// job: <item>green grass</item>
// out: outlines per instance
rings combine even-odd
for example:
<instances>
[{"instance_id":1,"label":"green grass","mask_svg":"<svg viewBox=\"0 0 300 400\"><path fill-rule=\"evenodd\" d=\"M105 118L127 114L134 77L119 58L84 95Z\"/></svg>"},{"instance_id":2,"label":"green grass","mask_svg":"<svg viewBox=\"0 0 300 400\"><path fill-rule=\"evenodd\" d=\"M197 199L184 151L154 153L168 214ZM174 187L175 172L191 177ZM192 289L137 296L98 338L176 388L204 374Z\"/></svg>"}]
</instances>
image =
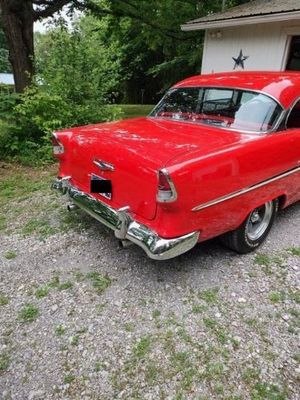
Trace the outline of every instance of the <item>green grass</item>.
<instances>
[{"instance_id":1,"label":"green grass","mask_svg":"<svg viewBox=\"0 0 300 400\"><path fill-rule=\"evenodd\" d=\"M254 259L254 263L258 265L263 265L268 266L272 264L272 258L269 256L265 254L259 253L261 254L257 254Z\"/></svg>"},{"instance_id":2,"label":"green grass","mask_svg":"<svg viewBox=\"0 0 300 400\"><path fill-rule=\"evenodd\" d=\"M11 260L17 257L17 253L14 251L10 251L12 250L8 251L4 254L4 256L7 260Z\"/></svg>"},{"instance_id":3,"label":"green grass","mask_svg":"<svg viewBox=\"0 0 300 400\"><path fill-rule=\"evenodd\" d=\"M64 379L64 383L66 384L70 384L75 380L75 376L74 376L70 374L69 374L65 376Z\"/></svg>"},{"instance_id":4,"label":"green grass","mask_svg":"<svg viewBox=\"0 0 300 400\"><path fill-rule=\"evenodd\" d=\"M158 309L154 309L156 310L153 310L152 315L153 318L157 318L160 317L161 313Z\"/></svg>"},{"instance_id":5,"label":"green grass","mask_svg":"<svg viewBox=\"0 0 300 400\"><path fill-rule=\"evenodd\" d=\"M285 394L283 390L278 387L277 385L265 383L266 382L259 382L255 384L251 393L251 400L287 400L286 394Z\"/></svg>"},{"instance_id":6,"label":"green grass","mask_svg":"<svg viewBox=\"0 0 300 400\"><path fill-rule=\"evenodd\" d=\"M0 215L0 231L3 230L5 230L7 227L7 223L6 218L2 215Z\"/></svg>"},{"instance_id":7,"label":"green grass","mask_svg":"<svg viewBox=\"0 0 300 400\"><path fill-rule=\"evenodd\" d=\"M122 113L123 113L122 118L125 119L147 116L152 110L154 107L154 105L145 105L127 104L122 104L118 106L121 107Z\"/></svg>"},{"instance_id":8,"label":"green grass","mask_svg":"<svg viewBox=\"0 0 300 400\"><path fill-rule=\"evenodd\" d=\"M36 290L35 295L38 298L42 298L47 296L49 292L50 289L49 286L45 285L40 287Z\"/></svg>"},{"instance_id":9,"label":"green grass","mask_svg":"<svg viewBox=\"0 0 300 400\"><path fill-rule=\"evenodd\" d=\"M24 322L31 322L38 318L39 312L38 308L32 304L28 303L20 310L18 317L18 319Z\"/></svg>"},{"instance_id":10,"label":"green grass","mask_svg":"<svg viewBox=\"0 0 300 400\"><path fill-rule=\"evenodd\" d=\"M65 290L71 289L73 287L73 283L69 281L65 281L67 282L64 282L58 285L58 290L62 291Z\"/></svg>"},{"instance_id":11,"label":"green grass","mask_svg":"<svg viewBox=\"0 0 300 400\"><path fill-rule=\"evenodd\" d=\"M56 233L58 229L56 229L50 225L49 220L45 217L43 218L34 218L30 220L26 223L22 229L22 232L24 236L29 236L33 234L38 234L41 238L45 238L50 236Z\"/></svg>"},{"instance_id":12,"label":"green grass","mask_svg":"<svg viewBox=\"0 0 300 400\"><path fill-rule=\"evenodd\" d=\"M212 305L216 304L218 301L218 295L219 289L217 288L213 288L200 292L198 295L198 297L206 302L207 304Z\"/></svg>"},{"instance_id":13,"label":"green grass","mask_svg":"<svg viewBox=\"0 0 300 400\"><path fill-rule=\"evenodd\" d=\"M8 354L7 353L3 353L1 354L0 355L0 373L6 371L8 369L10 361L10 358Z\"/></svg>"},{"instance_id":14,"label":"green grass","mask_svg":"<svg viewBox=\"0 0 300 400\"><path fill-rule=\"evenodd\" d=\"M103 276L98 272L91 272L86 275L86 276L91 282L93 287L94 287L99 295L103 293L111 284L112 282L108 275Z\"/></svg>"},{"instance_id":15,"label":"green grass","mask_svg":"<svg viewBox=\"0 0 300 400\"><path fill-rule=\"evenodd\" d=\"M23 168L21 171L15 166L13 164L5 176L0 176L0 206L6 204L9 200L22 199L26 198L30 195L41 190L49 189L49 175L44 175L41 179L40 172L36 169L30 169Z\"/></svg>"},{"instance_id":16,"label":"green grass","mask_svg":"<svg viewBox=\"0 0 300 400\"><path fill-rule=\"evenodd\" d=\"M78 345L79 341L79 336L78 334L76 335L72 336L70 341L71 345L76 346Z\"/></svg>"},{"instance_id":17,"label":"green grass","mask_svg":"<svg viewBox=\"0 0 300 400\"><path fill-rule=\"evenodd\" d=\"M66 331L66 327L62 325L57 325L59 326L56 326L55 330L55 334L58 336L62 336L64 335Z\"/></svg>"},{"instance_id":18,"label":"green grass","mask_svg":"<svg viewBox=\"0 0 300 400\"><path fill-rule=\"evenodd\" d=\"M295 256L300 256L300 247L292 247L286 250L288 251L288 252Z\"/></svg>"},{"instance_id":19,"label":"green grass","mask_svg":"<svg viewBox=\"0 0 300 400\"><path fill-rule=\"evenodd\" d=\"M150 336L147 336L143 337L134 345L133 350L133 354L138 358L144 358L149 351L150 351L151 343L151 338Z\"/></svg>"},{"instance_id":20,"label":"green grass","mask_svg":"<svg viewBox=\"0 0 300 400\"><path fill-rule=\"evenodd\" d=\"M4 306L8 304L9 302L9 298L0 292L0 306Z\"/></svg>"},{"instance_id":21,"label":"green grass","mask_svg":"<svg viewBox=\"0 0 300 400\"><path fill-rule=\"evenodd\" d=\"M279 292L273 291L269 293L269 300L273 303L277 303L282 302L284 301L286 297L284 293L283 292Z\"/></svg>"}]
</instances>

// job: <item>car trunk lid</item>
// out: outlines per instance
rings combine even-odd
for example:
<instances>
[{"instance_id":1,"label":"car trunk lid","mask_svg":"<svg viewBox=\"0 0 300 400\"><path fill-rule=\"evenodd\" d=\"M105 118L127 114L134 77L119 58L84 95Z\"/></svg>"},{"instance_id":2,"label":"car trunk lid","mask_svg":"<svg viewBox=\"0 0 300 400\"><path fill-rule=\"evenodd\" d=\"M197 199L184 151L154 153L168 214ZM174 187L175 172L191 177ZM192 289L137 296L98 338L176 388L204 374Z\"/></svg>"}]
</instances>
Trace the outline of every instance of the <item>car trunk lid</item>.
<instances>
[{"instance_id":1,"label":"car trunk lid","mask_svg":"<svg viewBox=\"0 0 300 400\"><path fill-rule=\"evenodd\" d=\"M201 149L203 153L211 151L217 148L233 144L238 141L240 135L229 131L223 132L219 129L177 121L173 121L150 118L140 118L131 120L87 126L71 129L72 135L70 146L70 174L75 185L86 192L90 193L90 185L91 177L95 176L112 181L112 198L109 199L100 194L92 194L96 197L116 208L129 206L131 211L147 219L154 219L156 212L156 197L158 182L157 174L159 169L167 165L169 161L175 159L181 155ZM105 165L113 167L105 169ZM104 168L101 168L102 163L104 163Z\"/></svg>"}]
</instances>

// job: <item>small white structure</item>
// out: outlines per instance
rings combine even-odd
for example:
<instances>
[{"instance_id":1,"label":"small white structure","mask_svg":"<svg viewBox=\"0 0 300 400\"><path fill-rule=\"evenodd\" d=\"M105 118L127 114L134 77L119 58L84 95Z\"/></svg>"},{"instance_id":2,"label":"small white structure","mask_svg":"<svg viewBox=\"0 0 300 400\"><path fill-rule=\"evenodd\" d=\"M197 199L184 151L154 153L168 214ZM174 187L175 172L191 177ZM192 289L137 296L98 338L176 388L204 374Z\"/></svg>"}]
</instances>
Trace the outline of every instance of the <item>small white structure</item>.
<instances>
[{"instance_id":1,"label":"small white structure","mask_svg":"<svg viewBox=\"0 0 300 400\"><path fill-rule=\"evenodd\" d=\"M300 70L300 0L254 0L242 5L228 9L228 10L188 22L181 27L183 31L205 30L205 37L202 64L202 73L229 71L235 69L256 70Z\"/></svg>"},{"instance_id":2,"label":"small white structure","mask_svg":"<svg viewBox=\"0 0 300 400\"><path fill-rule=\"evenodd\" d=\"M13 74L7 73L0 73L0 84L1 84L7 85L14 86L14 79Z\"/></svg>"}]
</instances>

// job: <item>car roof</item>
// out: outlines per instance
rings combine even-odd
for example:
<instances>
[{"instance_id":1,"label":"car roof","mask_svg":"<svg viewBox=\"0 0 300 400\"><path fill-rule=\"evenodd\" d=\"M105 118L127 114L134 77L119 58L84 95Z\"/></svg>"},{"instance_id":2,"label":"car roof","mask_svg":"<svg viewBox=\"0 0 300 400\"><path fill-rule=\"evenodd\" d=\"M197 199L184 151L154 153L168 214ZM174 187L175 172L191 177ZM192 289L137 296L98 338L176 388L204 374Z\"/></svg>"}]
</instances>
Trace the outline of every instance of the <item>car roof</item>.
<instances>
[{"instance_id":1,"label":"car roof","mask_svg":"<svg viewBox=\"0 0 300 400\"><path fill-rule=\"evenodd\" d=\"M229 72L210 74L199 75L188 78L174 85L173 88L188 87L214 87L237 88L256 91L260 91L275 98L283 107L288 108L300 95L300 72L287 72L283 71L279 72L260 71L252 72L234 72Z\"/></svg>"}]
</instances>

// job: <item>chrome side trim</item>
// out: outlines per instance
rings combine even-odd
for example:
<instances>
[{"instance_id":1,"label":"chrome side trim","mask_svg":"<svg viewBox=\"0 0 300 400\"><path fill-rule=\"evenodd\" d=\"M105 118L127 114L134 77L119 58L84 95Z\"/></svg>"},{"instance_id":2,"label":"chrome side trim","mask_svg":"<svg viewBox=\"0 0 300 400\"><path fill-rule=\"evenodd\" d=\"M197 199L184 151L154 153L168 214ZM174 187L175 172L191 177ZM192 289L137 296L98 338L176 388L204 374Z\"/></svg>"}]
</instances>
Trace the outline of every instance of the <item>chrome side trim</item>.
<instances>
[{"instance_id":1,"label":"chrome side trim","mask_svg":"<svg viewBox=\"0 0 300 400\"><path fill-rule=\"evenodd\" d=\"M64 181L62 185L62 179L58 179L52 184L52 188L58 190L63 193L67 193L72 203L80 208L97 220L114 231L117 238L121 240L128 240L142 248L151 259L158 260L165 260L173 258L188 251L196 245L199 239L200 232L196 231L176 238L166 239L161 237L155 232L145 225L133 219L129 212L129 207L124 207L118 210L115 209L88 194L81 191L69 183L67 187Z\"/></svg>"},{"instance_id":2,"label":"chrome side trim","mask_svg":"<svg viewBox=\"0 0 300 400\"><path fill-rule=\"evenodd\" d=\"M191 209L193 210L190 211L196 212L207 208L229 200L242 195L259 188L267 185L276 181L284 178L290 175L295 173L300 172L300 166L298 166L284 173L259 183L238 191L229 194L208 202L203 204L201 204ZM300 160L299 163L300 165Z\"/></svg>"},{"instance_id":3,"label":"chrome side trim","mask_svg":"<svg viewBox=\"0 0 300 400\"><path fill-rule=\"evenodd\" d=\"M113 172L115 169L114 165L108 162L102 160L96 159L95 160L94 158L93 163L101 169L99 170L105 171L109 171Z\"/></svg>"}]
</instances>

